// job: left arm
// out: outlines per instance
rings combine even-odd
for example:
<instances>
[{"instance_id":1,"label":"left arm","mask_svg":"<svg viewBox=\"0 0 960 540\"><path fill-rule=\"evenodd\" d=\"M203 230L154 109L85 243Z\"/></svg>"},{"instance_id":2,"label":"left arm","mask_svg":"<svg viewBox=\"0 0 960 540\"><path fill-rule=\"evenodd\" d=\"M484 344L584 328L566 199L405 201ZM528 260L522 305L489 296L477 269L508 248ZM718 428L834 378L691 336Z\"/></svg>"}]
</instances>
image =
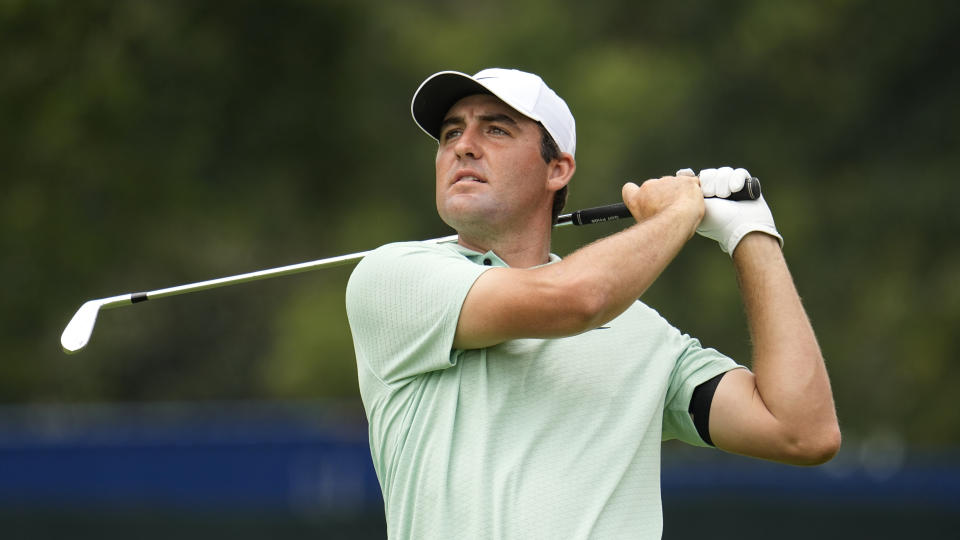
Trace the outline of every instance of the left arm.
<instances>
[{"instance_id":1,"label":"left arm","mask_svg":"<svg viewBox=\"0 0 960 540\"><path fill-rule=\"evenodd\" d=\"M741 289L753 344L753 372L741 369L730 371L721 380L714 395L709 418L710 435L717 447L735 453L801 465L813 465L826 462L836 454L840 445L840 433L827 371L813 330L805 313L777 240L764 233L751 233L744 237L732 255Z\"/></svg>"}]
</instances>

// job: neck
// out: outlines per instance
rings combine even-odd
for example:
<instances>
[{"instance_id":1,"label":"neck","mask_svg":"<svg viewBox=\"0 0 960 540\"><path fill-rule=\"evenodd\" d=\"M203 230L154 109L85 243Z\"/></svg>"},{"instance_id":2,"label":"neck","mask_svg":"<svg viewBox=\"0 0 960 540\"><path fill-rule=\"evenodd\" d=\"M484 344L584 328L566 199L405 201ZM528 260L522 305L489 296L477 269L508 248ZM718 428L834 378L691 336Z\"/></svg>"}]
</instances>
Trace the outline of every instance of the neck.
<instances>
[{"instance_id":1,"label":"neck","mask_svg":"<svg viewBox=\"0 0 960 540\"><path fill-rule=\"evenodd\" d=\"M514 226L501 231L458 230L458 244L481 253L492 251L512 268L527 268L544 264L549 261L552 226L549 219L545 221L541 220L521 226Z\"/></svg>"}]
</instances>

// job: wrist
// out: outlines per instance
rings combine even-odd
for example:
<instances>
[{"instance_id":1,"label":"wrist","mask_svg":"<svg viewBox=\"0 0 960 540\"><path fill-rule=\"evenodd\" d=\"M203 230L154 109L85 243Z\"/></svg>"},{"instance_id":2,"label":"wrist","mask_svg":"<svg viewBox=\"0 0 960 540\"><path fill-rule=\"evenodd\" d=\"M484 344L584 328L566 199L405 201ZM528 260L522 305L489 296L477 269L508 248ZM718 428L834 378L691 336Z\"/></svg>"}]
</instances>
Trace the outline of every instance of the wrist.
<instances>
[{"instance_id":1,"label":"wrist","mask_svg":"<svg viewBox=\"0 0 960 540\"><path fill-rule=\"evenodd\" d=\"M661 224L660 228L665 231L669 230L676 231L677 239L686 242L696 234L697 227L702 219L702 215L689 208L677 207L670 207L664 209L653 218Z\"/></svg>"},{"instance_id":2,"label":"wrist","mask_svg":"<svg viewBox=\"0 0 960 540\"><path fill-rule=\"evenodd\" d=\"M778 237L764 231L755 230L747 233L742 237L733 250L732 257L737 264L755 260L762 260L774 255L782 255L781 242L783 241Z\"/></svg>"},{"instance_id":3,"label":"wrist","mask_svg":"<svg viewBox=\"0 0 960 540\"><path fill-rule=\"evenodd\" d=\"M696 232L697 228L703 219L705 214L705 207L702 196L695 199L687 199L679 200L663 209L660 213L664 218L683 225L685 231L688 229L689 235L688 237L692 237Z\"/></svg>"}]
</instances>

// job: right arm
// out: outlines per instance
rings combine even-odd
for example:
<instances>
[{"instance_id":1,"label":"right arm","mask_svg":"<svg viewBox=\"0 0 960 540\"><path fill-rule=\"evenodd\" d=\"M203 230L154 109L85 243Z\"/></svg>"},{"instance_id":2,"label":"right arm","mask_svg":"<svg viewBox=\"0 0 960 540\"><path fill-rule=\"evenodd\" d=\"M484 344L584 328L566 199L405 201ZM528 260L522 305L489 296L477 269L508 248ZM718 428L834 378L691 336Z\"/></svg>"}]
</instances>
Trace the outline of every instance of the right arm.
<instances>
[{"instance_id":1,"label":"right arm","mask_svg":"<svg viewBox=\"0 0 960 540\"><path fill-rule=\"evenodd\" d=\"M623 200L637 221L634 226L584 247L557 263L529 269L499 268L489 270L479 277L467 295L461 310L454 341L454 348L469 349L488 347L511 339L563 337L580 333L604 324L622 313L644 293L693 235L704 213L703 195L697 178L680 176L650 180L639 186L628 182L623 189Z\"/></svg>"}]
</instances>

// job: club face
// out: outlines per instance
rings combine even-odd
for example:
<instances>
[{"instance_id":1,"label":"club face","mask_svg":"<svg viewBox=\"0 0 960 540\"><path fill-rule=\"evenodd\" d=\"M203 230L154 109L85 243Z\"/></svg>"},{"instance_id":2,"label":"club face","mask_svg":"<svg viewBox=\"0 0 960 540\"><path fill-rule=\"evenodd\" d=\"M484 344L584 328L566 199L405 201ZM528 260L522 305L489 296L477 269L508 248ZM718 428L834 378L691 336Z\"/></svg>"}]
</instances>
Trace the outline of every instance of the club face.
<instances>
[{"instance_id":1,"label":"club face","mask_svg":"<svg viewBox=\"0 0 960 540\"><path fill-rule=\"evenodd\" d=\"M103 304L103 300L90 300L83 304L70 321L61 336L61 345L64 351L69 354L77 352L86 346L90 338L100 309Z\"/></svg>"}]
</instances>

